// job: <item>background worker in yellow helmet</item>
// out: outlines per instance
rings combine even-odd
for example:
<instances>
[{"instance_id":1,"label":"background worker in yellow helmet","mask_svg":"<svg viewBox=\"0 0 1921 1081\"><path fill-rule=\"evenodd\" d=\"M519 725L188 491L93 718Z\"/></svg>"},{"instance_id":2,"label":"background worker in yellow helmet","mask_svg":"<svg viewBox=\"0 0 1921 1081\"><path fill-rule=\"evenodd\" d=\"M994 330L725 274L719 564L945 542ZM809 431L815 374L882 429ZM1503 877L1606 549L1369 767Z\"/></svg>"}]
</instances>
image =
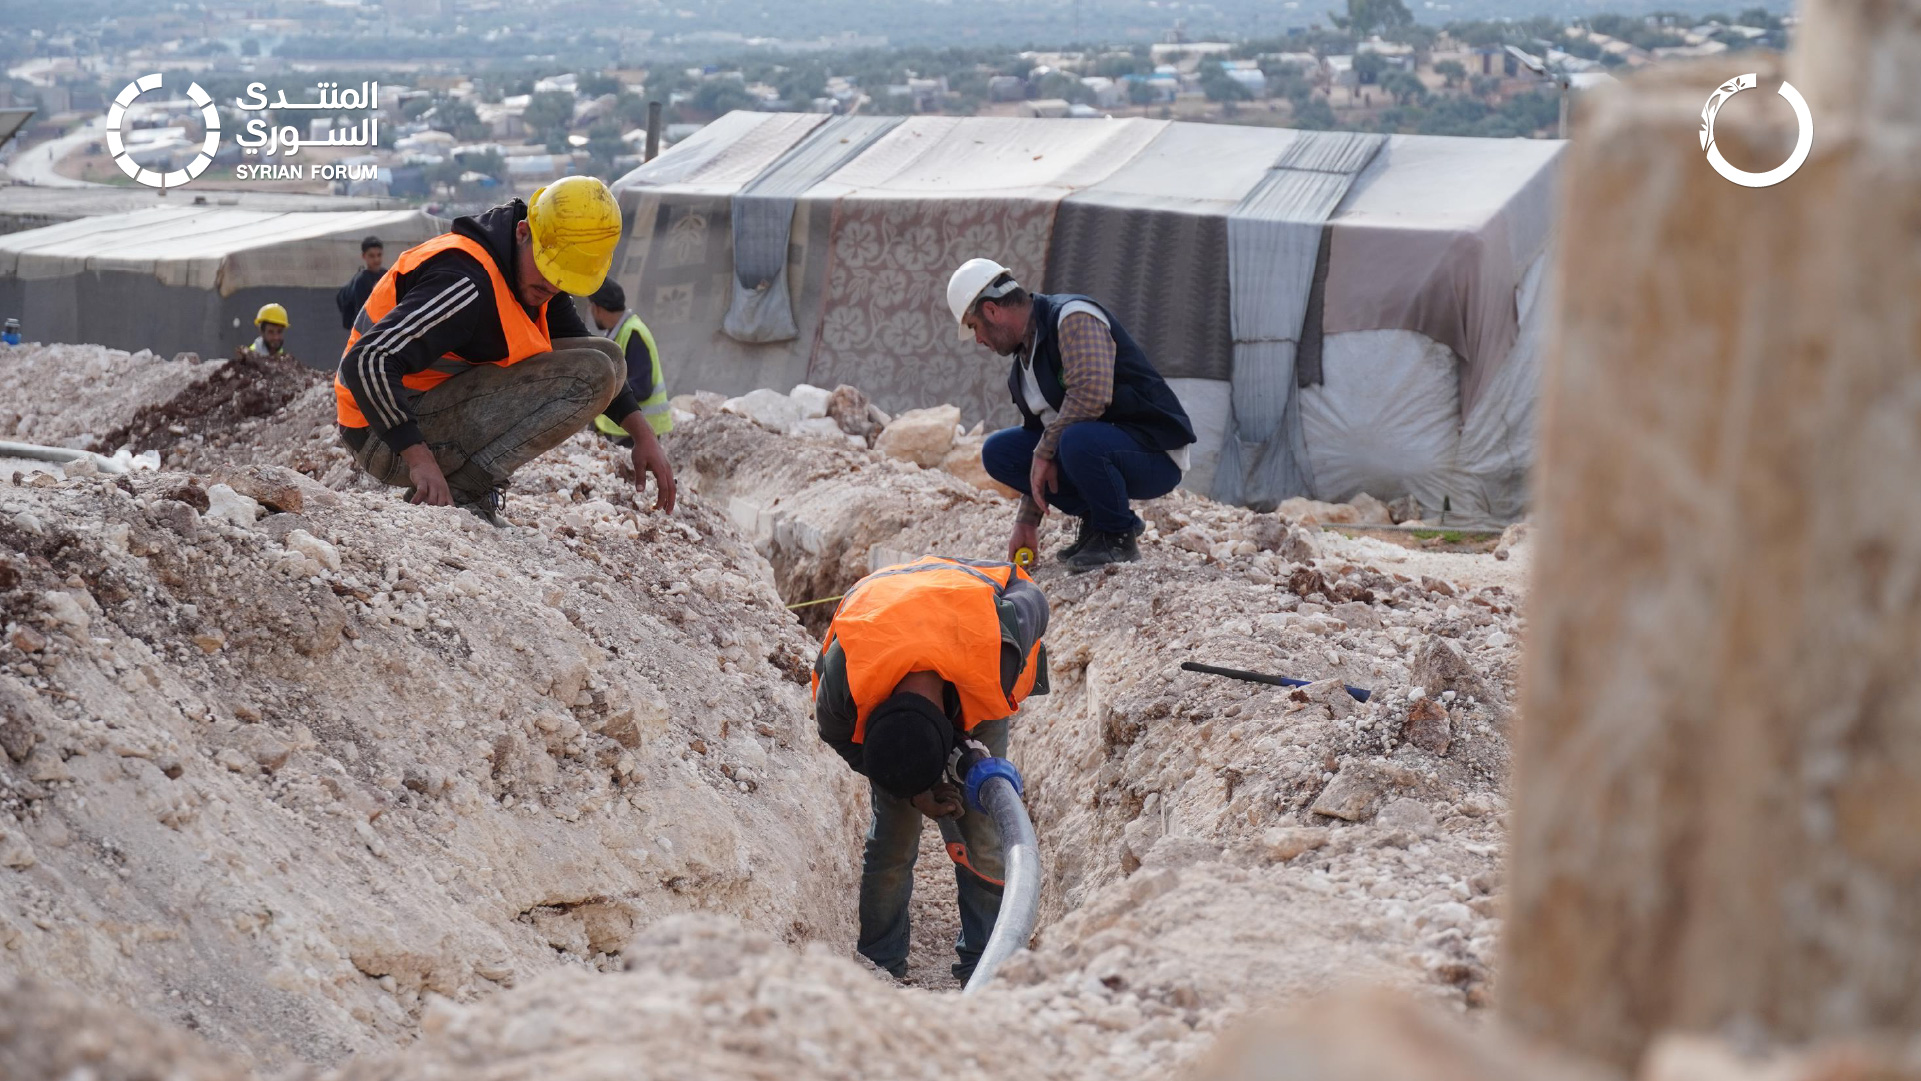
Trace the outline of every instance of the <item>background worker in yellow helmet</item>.
<instances>
[{"instance_id":1,"label":"background worker in yellow helmet","mask_svg":"<svg viewBox=\"0 0 1921 1081\"><path fill-rule=\"evenodd\" d=\"M516 199L475 216L456 219L450 232L403 252L361 306L334 382L340 438L364 471L387 484L407 487L412 503L462 506L497 525L503 490L514 470L573 435L600 413L631 431L647 427L638 402L626 386L626 361L613 342L593 335L571 302L549 303L564 292L586 297L602 287L620 238L621 214L610 190L595 177L567 177L537 191L529 202ZM654 476L661 510L673 510L676 483L659 443L648 438L633 447L636 486Z\"/></svg>"},{"instance_id":2,"label":"background worker in yellow helmet","mask_svg":"<svg viewBox=\"0 0 1921 1081\"><path fill-rule=\"evenodd\" d=\"M654 436L664 435L672 430L673 424L657 346L650 331L635 313L627 310L624 289L610 278L589 300L589 315L595 325L622 350L626 365L628 388L638 401ZM602 415L595 420L596 428L609 436L624 437L631 434Z\"/></svg>"},{"instance_id":3,"label":"background worker in yellow helmet","mask_svg":"<svg viewBox=\"0 0 1921 1081\"><path fill-rule=\"evenodd\" d=\"M269 303L259 308L254 321L259 333L249 347L249 351L266 356L279 356L285 354L285 335L290 322L284 307L277 303Z\"/></svg>"}]
</instances>

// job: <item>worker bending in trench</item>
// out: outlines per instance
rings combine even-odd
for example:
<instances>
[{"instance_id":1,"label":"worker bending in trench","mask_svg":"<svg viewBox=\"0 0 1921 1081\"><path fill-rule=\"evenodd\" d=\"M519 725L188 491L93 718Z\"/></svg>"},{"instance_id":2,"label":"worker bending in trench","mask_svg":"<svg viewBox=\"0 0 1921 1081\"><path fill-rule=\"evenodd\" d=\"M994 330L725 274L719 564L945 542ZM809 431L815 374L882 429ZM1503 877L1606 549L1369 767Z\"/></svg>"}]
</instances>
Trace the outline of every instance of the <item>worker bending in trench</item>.
<instances>
[{"instance_id":1,"label":"worker bending in trench","mask_svg":"<svg viewBox=\"0 0 1921 1081\"><path fill-rule=\"evenodd\" d=\"M965 812L953 768L965 741L976 742L996 758L1007 755L1009 719L1027 696L1048 693L1046 653L1041 641L1048 624L1048 601L1024 571L1011 564L931 556L871 573L846 593L828 630L813 673L816 721L821 738L870 782L872 821L866 836L859 894L859 953L898 979L906 975L910 940L909 909L923 816L937 820L956 872L960 925L952 974L963 982L971 975L997 922L1005 854L990 815Z\"/></svg>"},{"instance_id":2,"label":"worker bending in trench","mask_svg":"<svg viewBox=\"0 0 1921 1081\"><path fill-rule=\"evenodd\" d=\"M504 487L516 469L574 434L603 412L634 436L632 458L637 488L655 477L660 509L671 512L676 495L672 470L627 382L626 361L616 343L591 334L571 300L552 303L564 293L592 295L605 281L620 237L621 213L610 191L597 178L574 176L454 224L451 231L401 253L358 311L334 382L340 437L362 470L389 485L407 486L410 502L431 505L459 505L497 526Z\"/></svg>"},{"instance_id":3,"label":"worker bending in trench","mask_svg":"<svg viewBox=\"0 0 1921 1081\"><path fill-rule=\"evenodd\" d=\"M948 302L962 336L1012 359L1007 387L1024 423L992 434L982 448L983 467L993 478L1023 494L1008 548L1010 560L1022 549L1037 549L1038 528L1050 504L1081 520L1075 541L1057 554L1074 573L1139 559L1137 539L1145 526L1129 503L1165 495L1180 483L1196 435L1180 401L1132 337L1105 307L1088 297L1072 294L1030 294L1001 263L979 257L962 264L949 279Z\"/></svg>"}]
</instances>

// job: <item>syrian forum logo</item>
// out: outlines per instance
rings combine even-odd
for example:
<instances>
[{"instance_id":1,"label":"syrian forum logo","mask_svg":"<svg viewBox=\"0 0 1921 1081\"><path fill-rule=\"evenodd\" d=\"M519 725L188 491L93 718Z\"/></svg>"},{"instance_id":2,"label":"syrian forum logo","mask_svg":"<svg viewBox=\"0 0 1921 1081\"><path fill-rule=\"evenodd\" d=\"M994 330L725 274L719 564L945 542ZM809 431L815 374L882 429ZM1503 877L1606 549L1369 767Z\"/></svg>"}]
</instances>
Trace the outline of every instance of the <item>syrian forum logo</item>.
<instances>
[{"instance_id":1,"label":"syrian forum logo","mask_svg":"<svg viewBox=\"0 0 1921 1081\"><path fill-rule=\"evenodd\" d=\"M129 84L117 95L107 116L106 127L108 148L116 165L130 178L139 184L163 189L182 185L202 174L213 162L220 134L219 116L212 99L196 82L189 85L187 96L202 112L205 135L201 150L185 168L162 173L143 167L133 160L122 138L122 128L128 108L140 95L163 86L162 73L153 73L142 77Z\"/></svg>"},{"instance_id":2,"label":"syrian forum logo","mask_svg":"<svg viewBox=\"0 0 1921 1081\"><path fill-rule=\"evenodd\" d=\"M292 123L272 128L261 116L248 121L234 139L244 154L284 159L297 155L302 147L375 148L379 146L379 82L363 83L359 89L341 89L338 83L320 82L317 101L290 103L282 90L271 103L265 95L266 83L248 83L247 97L233 101L241 112L264 113L271 109L278 118L290 111L315 110L336 115L326 117L324 140L312 131L303 139L300 128ZM212 98L197 82L188 84L187 97L201 111L205 133L199 151L185 168L163 172L143 166L134 160L123 134L131 104L143 94L162 87L163 75L155 72L126 85L115 99L106 117L107 144L113 160L126 176L143 185L163 189L181 186L200 176L214 161L221 135L220 116ZM357 180L377 177L378 167L368 161L319 163L310 168L282 161L234 167L234 180L249 180ZM335 126L341 112L361 112L369 114L359 124L348 127Z\"/></svg>"},{"instance_id":3,"label":"syrian forum logo","mask_svg":"<svg viewBox=\"0 0 1921 1081\"><path fill-rule=\"evenodd\" d=\"M1702 112L1701 145L1711 166L1724 178L1735 184L1752 188L1762 188L1778 184L1794 174L1809 156L1813 138L1813 125L1810 111L1804 97L1789 83L1783 80L1778 92L1791 106L1797 119L1798 133L1796 145L1786 161L1772 170L1757 173L1739 169L1727 161L1715 141L1713 128L1715 117L1722 105L1738 92L1757 87L1757 74L1747 73L1723 83L1709 98Z\"/></svg>"}]
</instances>

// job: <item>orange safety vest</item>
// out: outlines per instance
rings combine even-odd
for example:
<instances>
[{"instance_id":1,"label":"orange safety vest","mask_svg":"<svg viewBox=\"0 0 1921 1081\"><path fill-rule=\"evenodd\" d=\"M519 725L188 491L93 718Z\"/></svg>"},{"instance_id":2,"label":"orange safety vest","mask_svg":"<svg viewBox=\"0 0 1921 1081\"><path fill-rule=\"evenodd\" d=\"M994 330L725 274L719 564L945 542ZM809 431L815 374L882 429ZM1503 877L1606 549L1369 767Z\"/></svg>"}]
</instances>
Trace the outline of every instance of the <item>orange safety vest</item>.
<instances>
[{"instance_id":1,"label":"orange safety vest","mask_svg":"<svg viewBox=\"0 0 1921 1081\"><path fill-rule=\"evenodd\" d=\"M475 258L486 271L492 283L496 308L508 349L507 357L495 362L472 362L453 353L445 354L433 367L403 376L403 386L423 392L479 363L509 366L552 349L544 304L537 321L529 318L489 252L478 241L450 231L405 251L379 280L356 317L343 354L343 361L364 334L397 305L396 277L410 272L432 257L450 249L463 251ZM365 428L370 425L337 373L334 382L338 423L344 427Z\"/></svg>"},{"instance_id":2,"label":"orange safety vest","mask_svg":"<svg viewBox=\"0 0 1921 1081\"><path fill-rule=\"evenodd\" d=\"M928 556L907 564L883 568L860 580L844 597L823 641L823 652L838 641L845 656L847 682L857 710L853 741L861 744L870 712L893 694L899 681L913 671L933 671L958 691L964 732L982 723L1010 716L1034 689L1041 668L1039 635L1026 646L1022 669L1010 688L1003 683L1002 648L1006 642L997 601L1011 589L1036 589L1026 572L1011 564ZM820 675L816 671L812 683L817 695Z\"/></svg>"}]
</instances>

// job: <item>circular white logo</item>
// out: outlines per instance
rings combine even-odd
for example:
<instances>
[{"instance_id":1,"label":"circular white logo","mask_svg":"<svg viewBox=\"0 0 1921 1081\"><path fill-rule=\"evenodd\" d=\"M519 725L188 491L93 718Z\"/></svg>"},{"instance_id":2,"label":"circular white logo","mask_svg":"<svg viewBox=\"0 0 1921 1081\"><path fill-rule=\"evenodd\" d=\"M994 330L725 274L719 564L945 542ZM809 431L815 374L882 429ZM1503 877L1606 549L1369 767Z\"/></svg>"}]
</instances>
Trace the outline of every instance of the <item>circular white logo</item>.
<instances>
[{"instance_id":1,"label":"circular white logo","mask_svg":"<svg viewBox=\"0 0 1921 1081\"><path fill-rule=\"evenodd\" d=\"M205 135L201 150L186 168L160 173L142 166L133 160L125 145L120 131L128 108L140 94L162 87L163 74L154 73L142 77L124 87L115 99L108 113L106 125L108 148L116 165L130 178L143 185L160 188L179 186L199 176L212 163L220 133L219 116L211 98L196 82L189 85L187 95L193 104L201 108Z\"/></svg>"},{"instance_id":2,"label":"circular white logo","mask_svg":"<svg viewBox=\"0 0 1921 1081\"><path fill-rule=\"evenodd\" d=\"M1724 178L1736 184L1753 188L1772 186L1785 180L1796 172L1806 159L1811 149L1813 134L1812 118L1807 103L1798 90L1785 80L1780 84L1779 93L1791 106L1797 119L1798 135L1795 148L1786 161L1772 170L1757 173L1736 168L1725 159L1714 139L1713 125L1717 112L1726 101L1742 90L1757 86L1757 75L1748 72L1723 84L1709 98L1702 112L1701 144L1712 167Z\"/></svg>"}]
</instances>

